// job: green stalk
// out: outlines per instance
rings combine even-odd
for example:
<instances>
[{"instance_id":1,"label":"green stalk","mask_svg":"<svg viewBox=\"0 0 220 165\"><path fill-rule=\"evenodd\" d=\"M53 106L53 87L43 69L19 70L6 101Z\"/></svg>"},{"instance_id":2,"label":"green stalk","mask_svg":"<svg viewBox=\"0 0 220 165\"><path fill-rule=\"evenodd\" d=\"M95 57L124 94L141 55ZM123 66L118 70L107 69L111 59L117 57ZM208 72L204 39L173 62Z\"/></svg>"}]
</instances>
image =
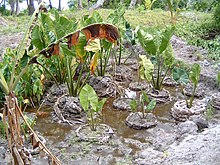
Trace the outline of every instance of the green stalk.
<instances>
[{"instance_id":1,"label":"green stalk","mask_svg":"<svg viewBox=\"0 0 220 165\"><path fill-rule=\"evenodd\" d=\"M121 43L122 41L120 36L119 42L120 46L119 44L119 54L118 65L122 64L121 63L122 49L122 44Z\"/></svg>"},{"instance_id":2,"label":"green stalk","mask_svg":"<svg viewBox=\"0 0 220 165\"><path fill-rule=\"evenodd\" d=\"M190 98L189 108L193 107L192 106L192 105L194 98L195 93L197 85L198 84L194 84L194 87L192 95Z\"/></svg>"},{"instance_id":3,"label":"green stalk","mask_svg":"<svg viewBox=\"0 0 220 165\"><path fill-rule=\"evenodd\" d=\"M156 87L154 87L158 90L160 90L160 85L159 87L160 81L160 66L161 68L160 64L160 60L158 60L158 65L157 78Z\"/></svg>"},{"instance_id":4,"label":"green stalk","mask_svg":"<svg viewBox=\"0 0 220 165\"><path fill-rule=\"evenodd\" d=\"M155 83L155 80L153 74L152 75L152 84L154 89L156 85Z\"/></svg>"},{"instance_id":5,"label":"green stalk","mask_svg":"<svg viewBox=\"0 0 220 165\"><path fill-rule=\"evenodd\" d=\"M184 86L180 85L181 91L183 93L186 103L188 109L189 107L190 109L189 104L187 97L184 92L183 87Z\"/></svg>"},{"instance_id":6,"label":"green stalk","mask_svg":"<svg viewBox=\"0 0 220 165\"><path fill-rule=\"evenodd\" d=\"M56 59L57 59L58 66L58 70L59 74L58 72L59 76L58 74L59 80L59 82L62 83L63 82L62 79L62 71L59 59L58 60L58 56ZM67 56L67 58L68 58L68 57Z\"/></svg>"},{"instance_id":7,"label":"green stalk","mask_svg":"<svg viewBox=\"0 0 220 165\"><path fill-rule=\"evenodd\" d=\"M75 91L74 93L73 89L74 90L73 84L71 71L69 62L69 58L67 56L66 60L67 58L67 73L68 77L67 81L69 92L70 95L73 96L74 96Z\"/></svg>"},{"instance_id":8,"label":"green stalk","mask_svg":"<svg viewBox=\"0 0 220 165\"><path fill-rule=\"evenodd\" d=\"M106 68L109 60L111 51L112 50L111 47L109 51L107 51L107 58L105 58L104 68L104 72L103 70L104 74L105 75Z\"/></svg>"},{"instance_id":9,"label":"green stalk","mask_svg":"<svg viewBox=\"0 0 220 165\"><path fill-rule=\"evenodd\" d=\"M82 68L79 74L79 76L77 80L76 86L74 90L75 92L74 91L74 96L77 96L78 94L77 90L80 88L80 84L82 76L82 74L86 64L84 63L82 66Z\"/></svg>"},{"instance_id":10,"label":"green stalk","mask_svg":"<svg viewBox=\"0 0 220 165\"><path fill-rule=\"evenodd\" d=\"M103 49L101 47L101 52L99 58L100 56L100 67L101 75L99 76L103 76L103 68L102 59L103 53Z\"/></svg>"},{"instance_id":11,"label":"green stalk","mask_svg":"<svg viewBox=\"0 0 220 165\"><path fill-rule=\"evenodd\" d=\"M94 121L93 112L91 108L89 109L91 118L91 123L92 131L93 131L97 130L95 129L95 125Z\"/></svg>"},{"instance_id":12,"label":"green stalk","mask_svg":"<svg viewBox=\"0 0 220 165\"><path fill-rule=\"evenodd\" d=\"M170 69L170 65L166 70L165 74L160 82L160 85L159 86L161 90L162 84L163 82L165 77L166 77L167 74Z\"/></svg>"}]
</instances>

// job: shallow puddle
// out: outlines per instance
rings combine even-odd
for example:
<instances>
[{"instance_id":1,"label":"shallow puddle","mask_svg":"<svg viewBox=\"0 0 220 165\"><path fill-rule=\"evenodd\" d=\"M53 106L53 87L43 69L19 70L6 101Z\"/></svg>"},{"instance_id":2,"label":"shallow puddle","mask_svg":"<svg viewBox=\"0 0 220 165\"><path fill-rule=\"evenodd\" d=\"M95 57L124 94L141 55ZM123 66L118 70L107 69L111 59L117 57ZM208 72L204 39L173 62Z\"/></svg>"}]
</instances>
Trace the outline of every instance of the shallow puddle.
<instances>
[{"instance_id":1,"label":"shallow puddle","mask_svg":"<svg viewBox=\"0 0 220 165\"><path fill-rule=\"evenodd\" d=\"M129 138L137 140L144 142L144 138L142 140L140 135L144 133L144 137L148 136L147 135L147 131L145 130L137 130L130 128L125 124L125 120L127 116L128 116L130 112L126 111L117 110L112 107L113 102L115 98L109 98L106 102L103 108L102 113L102 123L106 124L113 128L114 132L118 135L117 136L125 138ZM72 127L65 124L53 123L52 121L52 117L50 116L48 117L38 117L36 121L36 123L35 130L39 131L49 142L51 144L55 144L64 140L67 134L71 131ZM157 127L162 128L166 130L170 129L165 127L167 126L162 124L163 123L167 123L172 122L169 120L170 116L170 110L173 105L173 104L172 100L171 102L164 104L157 105L154 111L154 113L158 118L160 122ZM174 88L168 88L169 91L171 91L171 95L175 95L175 91Z\"/></svg>"}]
</instances>

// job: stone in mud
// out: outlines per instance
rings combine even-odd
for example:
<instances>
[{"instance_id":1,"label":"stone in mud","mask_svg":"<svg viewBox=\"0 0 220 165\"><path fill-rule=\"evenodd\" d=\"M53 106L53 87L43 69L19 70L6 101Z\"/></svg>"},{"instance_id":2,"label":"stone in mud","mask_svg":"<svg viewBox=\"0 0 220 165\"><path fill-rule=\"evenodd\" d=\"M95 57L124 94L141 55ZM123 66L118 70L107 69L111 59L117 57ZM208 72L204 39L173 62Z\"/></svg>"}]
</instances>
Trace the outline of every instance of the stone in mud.
<instances>
[{"instance_id":1,"label":"stone in mud","mask_svg":"<svg viewBox=\"0 0 220 165\"><path fill-rule=\"evenodd\" d=\"M187 120L184 122L180 122L178 125L178 134L182 135L181 136L185 134L188 134L186 135L190 134L194 134L198 131L198 127L197 127L196 123L195 123L192 121Z\"/></svg>"},{"instance_id":2,"label":"stone in mud","mask_svg":"<svg viewBox=\"0 0 220 165\"><path fill-rule=\"evenodd\" d=\"M152 89L148 91L147 92L147 96L148 94L149 98L154 99L156 99L157 104L160 104L170 102L171 100L170 92L168 90L164 89L161 90L161 91L153 89Z\"/></svg>"},{"instance_id":3,"label":"stone in mud","mask_svg":"<svg viewBox=\"0 0 220 165\"><path fill-rule=\"evenodd\" d=\"M208 122L206 118L205 119L204 115L192 115L194 116L191 116L190 115L189 120L194 122L197 126L199 131L201 131L205 129L206 128L208 128Z\"/></svg>"},{"instance_id":4,"label":"stone in mud","mask_svg":"<svg viewBox=\"0 0 220 165\"><path fill-rule=\"evenodd\" d=\"M145 113L143 118L143 114L141 112L137 112L135 113L130 113L128 117L127 117L125 121L126 125L134 129L140 130L142 129L146 129L154 127L157 125L157 120L155 116L151 113Z\"/></svg>"},{"instance_id":5,"label":"stone in mud","mask_svg":"<svg viewBox=\"0 0 220 165\"><path fill-rule=\"evenodd\" d=\"M147 148L143 150L142 150L135 155L136 159L135 157L134 163L140 165L161 165L165 156L166 155L162 152L155 150L152 148Z\"/></svg>"},{"instance_id":6,"label":"stone in mud","mask_svg":"<svg viewBox=\"0 0 220 165\"><path fill-rule=\"evenodd\" d=\"M155 149L159 151L166 151L172 143L174 143L177 137L176 130L178 129L171 127L170 126L172 125L167 126L170 127L167 129L172 129L168 131L162 128L161 129L158 122L158 126L151 129L147 130L148 131L148 135L145 139L145 141L149 143L152 148ZM165 124L164 122L163 125Z\"/></svg>"},{"instance_id":7,"label":"stone in mud","mask_svg":"<svg viewBox=\"0 0 220 165\"><path fill-rule=\"evenodd\" d=\"M100 76L97 77L93 76L89 79L89 84L93 87L99 97L112 97L116 95L117 91L117 87L115 83L114 82L111 77L107 76L102 77Z\"/></svg>"},{"instance_id":8,"label":"stone in mud","mask_svg":"<svg viewBox=\"0 0 220 165\"><path fill-rule=\"evenodd\" d=\"M165 77L163 83L164 87L165 86L173 87L178 86L178 83L175 81L170 77Z\"/></svg>"},{"instance_id":9,"label":"stone in mud","mask_svg":"<svg viewBox=\"0 0 220 165\"><path fill-rule=\"evenodd\" d=\"M110 71L109 71L112 76L113 76L116 81L123 82L131 81L133 79L132 70L131 68L130 70L130 67L123 65L117 66L116 64L116 67L111 69Z\"/></svg>"},{"instance_id":10,"label":"stone in mud","mask_svg":"<svg viewBox=\"0 0 220 165\"><path fill-rule=\"evenodd\" d=\"M54 104L57 100L57 99L63 95L68 94L68 88L66 84L56 85L55 83L50 89L48 94L47 95L44 99L44 104L49 106L53 106Z\"/></svg>"},{"instance_id":11,"label":"stone in mud","mask_svg":"<svg viewBox=\"0 0 220 165\"><path fill-rule=\"evenodd\" d=\"M132 100L131 98L117 98L117 99L113 101L113 108L117 109L118 110L126 110L130 111L131 110L130 103Z\"/></svg>"},{"instance_id":12,"label":"stone in mud","mask_svg":"<svg viewBox=\"0 0 220 165\"><path fill-rule=\"evenodd\" d=\"M70 124L70 125L75 124L80 124L86 122L81 118L84 116L83 109L81 106L78 98L70 96L63 96L59 98L53 107L54 111L52 112L53 120L56 122L62 122Z\"/></svg>"},{"instance_id":13,"label":"stone in mud","mask_svg":"<svg viewBox=\"0 0 220 165\"><path fill-rule=\"evenodd\" d=\"M192 107L190 108L187 107L186 102L185 100L180 100L178 101L177 101L171 109L171 115L178 121L186 121L189 117L193 115L197 115L201 114L205 112L206 106L204 102L205 101L199 100L194 100Z\"/></svg>"},{"instance_id":14,"label":"stone in mud","mask_svg":"<svg viewBox=\"0 0 220 165\"><path fill-rule=\"evenodd\" d=\"M220 110L220 92L213 94L212 97L211 105L217 110Z\"/></svg>"},{"instance_id":15,"label":"stone in mud","mask_svg":"<svg viewBox=\"0 0 220 165\"><path fill-rule=\"evenodd\" d=\"M150 88L150 85L146 83L148 82L143 81L139 82L132 82L129 84L129 88L132 90L137 91L147 90L146 89Z\"/></svg>"},{"instance_id":16,"label":"stone in mud","mask_svg":"<svg viewBox=\"0 0 220 165\"><path fill-rule=\"evenodd\" d=\"M80 114L83 110L83 109L80 104L79 99L77 97L67 96L64 96L60 97L57 101L57 105L59 109L63 111L68 112L71 114Z\"/></svg>"}]
</instances>

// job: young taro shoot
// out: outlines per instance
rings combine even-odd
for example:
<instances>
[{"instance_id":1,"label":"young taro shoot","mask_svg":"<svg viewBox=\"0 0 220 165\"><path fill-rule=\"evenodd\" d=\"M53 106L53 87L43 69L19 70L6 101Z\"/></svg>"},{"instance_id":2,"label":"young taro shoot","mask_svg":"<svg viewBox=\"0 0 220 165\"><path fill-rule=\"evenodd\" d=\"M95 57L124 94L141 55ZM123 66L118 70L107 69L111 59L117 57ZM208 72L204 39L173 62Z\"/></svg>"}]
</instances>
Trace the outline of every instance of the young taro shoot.
<instances>
[{"instance_id":1,"label":"young taro shoot","mask_svg":"<svg viewBox=\"0 0 220 165\"><path fill-rule=\"evenodd\" d=\"M197 86L199 81L201 68L200 69L200 65L195 63L196 64L193 64L190 72L188 76L187 72L184 69L175 67L172 72L172 76L175 81L179 83L181 88L182 92L184 95L186 102L188 108L191 108L193 104L194 97ZM186 86L190 79L193 84L193 89L192 94L189 99L185 96L183 88L183 86Z\"/></svg>"},{"instance_id":2,"label":"young taro shoot","mask_svg":"<svg viewBox=\"0 0 220 165\"><path fill-rule=\"evenodd\" d=\"M91 131L96 131L98 121L97 116L99 111L103 109L102 108L106 100L106 98L105 98L100 101L99 100L97 95L93 88L90 85L86 84L82 89L79 94L80 102L81 105L84 109L87 114L88 119L90 128L91 128Z\"/></svg>"}]
</instances>

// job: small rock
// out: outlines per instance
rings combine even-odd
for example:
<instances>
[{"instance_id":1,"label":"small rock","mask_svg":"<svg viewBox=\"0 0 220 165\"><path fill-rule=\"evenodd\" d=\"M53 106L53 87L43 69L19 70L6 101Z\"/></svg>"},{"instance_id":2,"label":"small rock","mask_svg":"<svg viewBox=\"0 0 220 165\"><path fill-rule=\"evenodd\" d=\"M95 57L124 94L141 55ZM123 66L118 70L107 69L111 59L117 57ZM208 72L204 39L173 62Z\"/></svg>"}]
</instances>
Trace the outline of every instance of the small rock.
<instances>
[{"instance_id":1,"label":"small rock","mask_svg":"<svg viewBox=\"0 0 220 165\"><path fill-rule=\"evenodd\" d=\"M178 125L178 132L180 135L187 134L193 134L197 132L198 130L198 128L196 124L192 121L186 120L188 121L182 122L181 121Z\"/></svg>"},{"instance_id":2,"label":"small rock","mask_svg":"<svg viewBox=\"0 0 220 165\"><path fill-rule=\"evenodd\" d=\"M192 115L194 116L190 116L189 119L189 120L194 122L194 124L195 122L197 126L199 131L205 129L203 128L208 128L208 122L204 116L200 115Z\"/></svg>"}]
</instances>

